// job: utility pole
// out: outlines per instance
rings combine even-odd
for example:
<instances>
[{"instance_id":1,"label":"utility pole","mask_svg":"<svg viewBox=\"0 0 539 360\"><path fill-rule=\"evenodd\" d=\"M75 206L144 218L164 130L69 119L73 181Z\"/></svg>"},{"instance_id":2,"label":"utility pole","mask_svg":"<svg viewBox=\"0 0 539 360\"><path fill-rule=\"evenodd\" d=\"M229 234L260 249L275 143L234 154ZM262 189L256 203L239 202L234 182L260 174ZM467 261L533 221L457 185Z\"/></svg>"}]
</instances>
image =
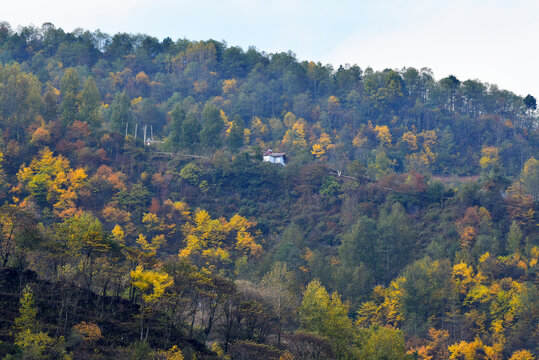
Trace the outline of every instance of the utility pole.
<instances>
[{"instance_id":1,"label":"utility pole","mask_svg":"<svg viewBox=\"0 0 539 360\"><path fill-rule=\"evenodd\" d=\"M143 128L143 133L144 145L148 144L146 143L147 137L147 126L146 124Z\"/></svg>"}]
</instances>

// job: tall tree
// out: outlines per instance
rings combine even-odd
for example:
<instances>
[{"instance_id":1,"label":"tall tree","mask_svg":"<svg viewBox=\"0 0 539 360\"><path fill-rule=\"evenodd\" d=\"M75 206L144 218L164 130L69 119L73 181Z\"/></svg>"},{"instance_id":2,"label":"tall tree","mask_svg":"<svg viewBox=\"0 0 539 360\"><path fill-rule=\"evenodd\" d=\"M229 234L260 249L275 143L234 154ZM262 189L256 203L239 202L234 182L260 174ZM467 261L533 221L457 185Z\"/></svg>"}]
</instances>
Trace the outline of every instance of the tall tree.
<instances>
[{"instance_id":1,"label":"tall tree","mask_svg":"<svg viewBox=\"0 0 539 360\"><path fill-rule=\"evenodd\" d=\"M80 103L79 120L87 122L91 129L95 131L101 127L102 121L100 117L99 110L101 103L101 98L95 79L92 77L88 77L84 83L83 88L80 94Z\"/></svg>"},{"instance_id":2,"label":"tall tree","mask_svg":"<svg viewBox=\"0 0 539 360\"><path fill-rule=\"evenodd\" d=\"M200 139L203 146L214 148L220 146L221 141L220 137L222 131L224 127L224 123L221 117L219 109L215 105L211 103L207 103L204 108L202 114L202 129L200 133Z\"/></svg>"},{"instance_id":3,"label":"tall tree","mask_svg":"<svg viewBox=\"0 0 539 360\"><path fill-rule=\"evenodd\" d=\"M110 129L124 134L126 127L128 127L132 120L133 116L130 107L130 101L128 95L124 92L123 92L116 95L114 100L111 105L110 114Z\"/></svg>"}]
</instances>

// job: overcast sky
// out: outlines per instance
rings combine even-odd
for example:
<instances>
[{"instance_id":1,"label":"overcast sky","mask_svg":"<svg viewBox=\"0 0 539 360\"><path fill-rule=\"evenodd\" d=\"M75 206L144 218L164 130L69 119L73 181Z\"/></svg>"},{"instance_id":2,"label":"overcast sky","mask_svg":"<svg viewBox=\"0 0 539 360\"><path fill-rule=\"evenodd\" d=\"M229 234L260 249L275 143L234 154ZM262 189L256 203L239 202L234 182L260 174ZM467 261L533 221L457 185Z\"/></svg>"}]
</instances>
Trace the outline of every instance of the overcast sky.
<instances>
[{"instance_id":1,"label":"overcast sky","mask_svg":"<svg viewBox=\"0 0 539 360\"><path fill-rule=\"evenodd\" d=\"M213 39L226 41L229 45L254 46L261 51L272 52L292 50L300 60L312 60L331 64L336 68L341 64L357 64L362 68L370 66L376 70L409 66L431 68L438 79L454 73L460 80L475 79L495 84L521 95L531 94L539 98L539 73L536 67L539 60L539 48L537 38L539 34L539 0L336 0L330 1L308 0L200 0L196 1L174 0L8 0L3 0L0 20L9 21L13 27L32 24L39 26L45 22L51 22L67 31L80 27L93 31L97 29L113 34L117 32L144 33L161 38L200 40Z\"/></svg>"}]
</instances>

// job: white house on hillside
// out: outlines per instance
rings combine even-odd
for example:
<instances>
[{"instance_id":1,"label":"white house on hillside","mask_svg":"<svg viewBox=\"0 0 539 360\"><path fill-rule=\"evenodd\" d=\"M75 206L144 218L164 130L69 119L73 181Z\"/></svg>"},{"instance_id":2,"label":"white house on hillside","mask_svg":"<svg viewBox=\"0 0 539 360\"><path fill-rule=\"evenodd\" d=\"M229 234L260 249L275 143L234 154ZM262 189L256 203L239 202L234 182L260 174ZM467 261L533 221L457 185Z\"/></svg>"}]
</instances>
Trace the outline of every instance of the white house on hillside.
<instances>
[{"instance_id":1,"label":"white house on hillside","mask_svg":"<svg viewBox=\"0 0 539 360\"><path fill-rule=\"evenodd\" d=\"M285 153L275 153L270 149L268 149L264 155L263 157L263 161L282 165L283 166L285 166L286 157Z\"/></svg>"}]
</instances>

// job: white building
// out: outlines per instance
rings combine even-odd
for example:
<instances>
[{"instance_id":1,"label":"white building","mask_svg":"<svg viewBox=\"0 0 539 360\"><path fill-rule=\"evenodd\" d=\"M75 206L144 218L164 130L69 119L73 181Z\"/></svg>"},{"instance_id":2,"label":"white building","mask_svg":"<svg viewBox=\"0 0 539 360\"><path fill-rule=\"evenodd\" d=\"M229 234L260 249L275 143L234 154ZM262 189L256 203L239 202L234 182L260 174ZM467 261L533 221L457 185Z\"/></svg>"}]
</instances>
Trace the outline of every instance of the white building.
<instances>
[{"instance_id":1,"label":"white building","mask_svg":"<svg viewBox=\"0 0 539 360\"><path fill-rule=\"evenodd\" d=\"M281 164L279 165L285 166L286 157L285 153L275 153L270 149L268 149L265 154L264 153L263 160L264 162L268 162L276 164Z\"/></svg>"}]
</instances>

